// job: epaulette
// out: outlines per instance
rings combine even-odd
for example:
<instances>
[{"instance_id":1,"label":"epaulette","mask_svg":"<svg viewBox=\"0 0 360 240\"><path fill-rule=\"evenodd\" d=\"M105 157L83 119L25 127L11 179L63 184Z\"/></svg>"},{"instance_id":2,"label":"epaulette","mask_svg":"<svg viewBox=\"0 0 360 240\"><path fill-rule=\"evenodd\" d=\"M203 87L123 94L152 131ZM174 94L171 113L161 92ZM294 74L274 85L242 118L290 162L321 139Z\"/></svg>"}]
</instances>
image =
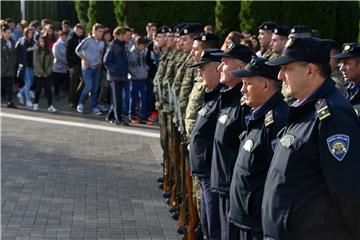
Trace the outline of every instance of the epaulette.
<instances>
[{"instance_id":1,"label":"epaulette","mask_svg":"<svg viewBox=\"0 0 360 240\"><path fill-rule=\"evenodd\" d=\"M273 110L270 110L270 111L266 113L265 118L265 126L267 127L273 124L274 123Z\"/></svg>"},{"instance_id":2,"label":"epaulette","mask_svg":"<svg viewBox=\"0 0 360 240\"><path fill-rule=\"evenodd\" d=\"M320 121L321 121L331 116L330 111L329 111L327 103L325 99L319 99L316 103L315 105L318 117L319 117Z\"/></svg>"},{"instance_id":3,"label":"epaulette","mask_svg":"<svg viewBox=\"0 0 360 240\"><path fill-rule=\"evenodd\" d=\"M245 103L245 97L243 97L245 96L241 97L240 101L240 105L243 106Z\"/></svg>"}]
</instances>

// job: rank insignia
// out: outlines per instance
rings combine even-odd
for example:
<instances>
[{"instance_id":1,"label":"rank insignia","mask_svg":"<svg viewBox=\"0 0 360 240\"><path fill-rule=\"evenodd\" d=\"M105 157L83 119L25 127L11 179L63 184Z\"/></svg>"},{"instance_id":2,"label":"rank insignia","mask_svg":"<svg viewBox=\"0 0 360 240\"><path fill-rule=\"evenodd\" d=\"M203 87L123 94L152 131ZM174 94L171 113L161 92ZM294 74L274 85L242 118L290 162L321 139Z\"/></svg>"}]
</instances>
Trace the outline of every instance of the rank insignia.
<instances>
[{"instance_id":1,"label":"rank insignia","mask_svg":"<svg viewBox=\"0 0 360 240\"><path fill-rule=\"evenodd\" d=\"M274 153L275 151L275 149L277 145L278 141L277 137L275 140L274 138L271 142L271 146Z\"/></svg>"},{"instance_id":2,"label":"rank insignia","mask_svg":"<svg viewBox=\"0 0 360 240\"><path fill-rule=\"evenodd\" d=\"M250 139L248 139L243 146L243 149L248 152L251 152L252 149L254 144L253 145L253 141Z\"/></svg>"},{"instance_id":3,"label":"rank insignia","mask_svg":"<svg viewBox=\"0 0 360 240\"><path fill-rule=\"evenodd\" d=\"M240 100L240 105L242 106L246 103L245 100L245 96L243 96Z\"/></svg>"},{"instance_id":4,"label":"rank insignia","mask_svg":"<svg viewBox=\"0 0 360 240\"><path fill-rule=\"evenodd\" d=\"M265 116L265 126L267 127L274 123L273 112L271 109Z\"/></svg>"},{"instance_id":5,"label":"rank insignia","mask_svg":"<svg viewBox=\"0 0 360 240\"><path fill-rule=\"evenodd\" d=\"M218 120L221 124L225 125L229 117L227 116L229 115L224 114L222 115L218 118Z\"/></svg>"},{"instance_id":6,"label":"rank insignia","mask_svg":"<svg viewBox=\"0 0 360 240\"><path fill-rule=\"evenodd\" d=\"M295 137L293 135L287 134L281 138L280 141L281 145L287 148L288 148L294 143L295 139Z\"/></svg>"},{"instance_id":7,"label":"rank insignia","mask_svg":"<svg viewBox=\"0 0 360 240\"><path fill-rule=\"evenodd\" d=\"M349 144L350 140L349 136L340 134L337 134L332 136L327 139L327 144L329 149L331 153L337 160L341 162L345 157L347 153L349 148Z\"/></svg>"},{"instance_id":8,"label":"rank insignia","mask_svg":"<svg viewBox=\"0 0 360 240\"><path fill-rule=\"evenodd\" d=\"M316 104L316 106L317 114L319 118L321 121L329 117L330 115L331 117L331 114L328 108L328 106L325 100L323 99L319 99Z\"/></svg>"}]
</instances>

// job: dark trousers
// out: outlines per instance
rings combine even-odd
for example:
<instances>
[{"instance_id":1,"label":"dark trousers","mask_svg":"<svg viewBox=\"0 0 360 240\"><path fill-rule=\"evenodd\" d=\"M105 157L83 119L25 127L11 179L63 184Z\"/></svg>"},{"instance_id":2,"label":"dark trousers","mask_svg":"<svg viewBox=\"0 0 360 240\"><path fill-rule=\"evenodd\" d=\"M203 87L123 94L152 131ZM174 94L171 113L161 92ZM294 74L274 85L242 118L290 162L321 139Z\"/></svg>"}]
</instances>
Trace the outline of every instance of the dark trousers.
<instances>
[{"instance_id":1,"label":"dark trousers","mask_svg":"<svg viewBox=\"0 0 360 240\"><path fill-rule=\"evenodd\" d=\"M6 95L7 99L7 102L10 103L12 102L13 91L13 87L14 77L1 77L1 92L3 96Z\"/></svg>"},{"instance_id":2,"label":"dark trousers","mask_svg":"<svg viewBox=\"0 0 360 240\"><path fill-rule=\"evenodd\" d=\"M231 227L228 220L228 216L230 205L230 201L229 196L219 194L219 212L220 216L221 232L221 239L224 240L229 240L229 236L231 236L233 231L232 225Z\"/></svg>"},{"instance_id":3,"label":"dark trousers","mask_svg":"<svg viewBox=\"0 0 360 240\"><path fill-rule=\"evenodd\" d=\"M48 77L39 77L35 76L35 87L36 85L35 94L35 98L34 103L38 104L42 88L44 87L45 89L45 93L47 98L48 106L50 107L52 104L52 93L51 88L52 84L51 83L51 79Z\"/></svg>"},{"instance_id":4,"label":"dark trousers","mask_svg":"<svg viewBox=\"0 0 360 240\"><path fill-rule=\"evenodd\" d=\"M112 103L109 111L107 117L108 120L115 120L119 122L123 121L122 120L122 100L123 102L122 95L123 88L126 86L126 82L124 81L110 81L111 95L111 99Z\"/></svg>"},{"instance_id":5,"label":"dark trousers","mask_svg":"<svg viewBox=\"0 0 360 240\"><path fill-rule=\"evenodd\" d=\"M219 197L218 193L211 191L210 184L210 179L207 177L199 177L200 184L201 188L201 222L203 234L206 236L206 239L217 240L221 240L221 229L219 213Z\"/></svg>"},{"instance_id":6,"label":"dark trousers","mask_svg":"<svg viewBox=\"0 0 360 240\"><path fill-rule=\"evenodd\" d=\"M81 70L80 66L73 66L72 71L70 69L69 72L70 81L69 86L69 92L68 101L73 104L77 105L79 101L80 97L80 95L84 86L81 75Z\"/></svg>"},{"instance_id":7,"label":"dark trousers","mask_svg":"<svg viewBox=\"0 0 360 240\"><path fill-rule=\"evenodd\" d=\"M69 76L67 73L62 73L54 72L52 73L52 77L54 88L54 92L55 96L59 96L60 90L61 87L65 85L68 80Z\"/></svg>"},{"instance_id":8,"label":"dark trousers","mask_svg":"<svg viewBox=\"0 0 360 240\"><path fill-rule=\"evenodd\" d=\"M131 94L130 103L130 111L129 116L134 117L136 116L135 110L136 106L139 96L140 95L141 106L140 111L140 115L142 120L143 120L147 119L148 115L147 110L147 103L146 84L146 80L131 80L130 83L130 90Z\"/></svg>"},{"instance_id":9,"label":"dark trousers","mask_svg":"<svg viewBox=\"0 0 360 240\"><path fill-rule=\"evenodd\" d=\"M255 232L247 230L242 229L239 227L231 223L230 223L229 227L231 230L231 232L229 238L231 240L262 240L263 238L263 234L259 232Z\"/></svg>"},{"instance_id":10,"label":"dark trousers","mask_svg":"<svg viewBox=\"0 0 360 240\"><path fill-rule=\"evenodd\" d=\"M154 94L153 89L154 88L153 81L152 79L148 79L146 82L147 86L147 108L148 114L150 114L155 111L155 98Z\"/></svg>"}]
</instances>

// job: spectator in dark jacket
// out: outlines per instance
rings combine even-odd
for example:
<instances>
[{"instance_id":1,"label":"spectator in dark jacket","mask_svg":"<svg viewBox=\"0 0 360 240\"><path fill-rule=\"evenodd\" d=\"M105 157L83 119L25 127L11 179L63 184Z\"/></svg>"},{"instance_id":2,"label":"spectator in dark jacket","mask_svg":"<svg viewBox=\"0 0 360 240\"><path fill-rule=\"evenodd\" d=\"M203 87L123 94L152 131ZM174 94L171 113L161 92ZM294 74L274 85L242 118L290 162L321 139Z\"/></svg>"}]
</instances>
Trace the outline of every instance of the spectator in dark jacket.
<instances>
[{"instance_id":1,"label":"spectator in dark jacket","mask_svg":"<svg viewBox=\"0 0 360 240\"><path fill-rule=\"evenodd\" d=\"M8 24L2 24L1 27L1 46L0 44L1 50L1 86L4 91L2 91L2 97L5 90L7 98L7 105L5 106L12 108L16 108L12 101L13 91L12 92L13 86L16 66L17 56L15 46L15 42L12 38L12 33L10 28Z\"/></svg>"},{"instance_id":2,"label":"spectator in dark jacket","mask_svg":"<svg viewBox=\"0 0 360 240\"><path fill-rule=\"evenodd\" d=\"M126 50L126 43L130 40L131 36L131 30L125 27L118 27L113 31L114 39L107 50L104 59L104 64L107 70L107 79L110 83L112 100L112 104L107 116L107 120L111 121L114 125L128 125L128 121L122 117L122 92L124 87L128 81L128 66Z\"/></svg>"},{"instance_id":3,"label":"spectator in dark jacket","mask_svg":"<svg viewBox=\"0 0 360 240\"><path fill-rule=\"evenodd\" d=\"M24 69L24 80L25 84L22 89L21 89L17 95L18 99L21 104L24 104L24 97L25 95L26 102L26 106L28 107L32 107L32 104L30 92L30 88L33 82L33 51L35 47L34 34L33 30L30 28L26 28L24 31L24 37L20 38L16 45L16 48L18 52L20 67Z\"/></svg>"},{"instance_id":4,"label":"spectator in dark jacket","mask_svg":"<svg viewBox=\"0 0 360 240\"><path fill-rule=\"evenodd\" d=\"M77 45L81 42L84 37L84 29L81 24L77 24L74 28L74 31L69 40L67 45L66 52L66 58L69 69L70 82L69 85L69 95L68 100L71 107L76 107L78 103L82 89L81 72L81 60L75 52Z\"/></svg>"}]
</instances>

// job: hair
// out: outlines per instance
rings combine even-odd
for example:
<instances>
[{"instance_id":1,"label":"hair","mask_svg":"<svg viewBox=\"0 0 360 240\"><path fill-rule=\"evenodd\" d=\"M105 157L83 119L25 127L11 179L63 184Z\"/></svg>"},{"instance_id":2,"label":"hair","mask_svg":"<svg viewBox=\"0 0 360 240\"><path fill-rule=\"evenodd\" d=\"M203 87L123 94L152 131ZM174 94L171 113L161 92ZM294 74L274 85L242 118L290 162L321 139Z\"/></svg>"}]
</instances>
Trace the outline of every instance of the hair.
<instances>
[{"instance_id":1,"label":"hair","mask_svg":"<svg viewBox=\"0 0 360 240\"><path fill-rule=\"evenodd\" d=\"M28 27L24 29L24 31L23 35L24 35L26 40L28 41L29 40L28 37L28 33L31 31L33 34L34 36L34 30L33 32L32 28ZM31 44L33 42L33 38L31 38L30 40Z\"/></svg>"},{"instance_id":2,"label":"hair","mask_svg":"<svg viewBox=\"0 0 360 240\"><path fill-rule=\"evenodd\" d=\"M331 72L331 67L329 63L316 63L301 61L299 61L299 64L304 67L305 67L311 63L315 65L315 67L316 65L319 71L319 73L322 77L327 78L330 76Z\"/></svg>"},{"instance_id":3,"label":"hair","mask_svg":"<svg viewBox=\"0 0 360 240\"><path fill-rule=\"evenodd\" d=\"M124 35L128 32L131 32L131 29L127 27L116 27L113 32L114 37L115 36Z\"/></svg>"},{"instance_id":4,"label":"hair","mask_svg":"<svg viewBox=\"0 0 360 240\"><path fill-rule=\"evenodd\" d=\"M16 23L12 20L14 19L8 18L5 19L5 20L8 24L12 23Z\"/></svg>"},{"instance_id":5,"label":"hair","mask_svg":"<svg viewBox=\"0 0 360 240\"><path fill-rule=\"evenodd\" d=\"M58 36L60 37L61 36L67 36L68 34L68 33L61 30L58 32Z\"/></svg>"},{"instance_id":6,"label":"hair","mask_svg":"<svg viewBox=\"0 0 360 240\"><path fill-rule=\"evenodd\" d=\"M45 26L46 25L51 23L51 21L50 20L45 18L46 19L43 19L41 20L41 24Z\"/></svg>"},{"instance_id":7,"label":"hair","mask_svg":"<svg viewBox=\"0 0 360 240\"><path fill-rule=\"evenodd\" d=\"M229 39L235 44L240 44L240 41L244 38L242 34L240 32L236 31L233 31L229 33L225 39L225 40L221 48L222 50L226 50L226 40Z\"/></svg>"},{"instance_id":8,"label":"hair","mask_svg":"<svg viewBox=\"0 0 360 240\"><path fill-rule=\"evenodd\" d=\"M34 20L30 22L29 26L32 27L38 28L39 26L39 21L38 20Z\"/></svg>"},{"instance_id":9,"label":"hair","mask_svg":"<svg viewBox=\"0 0 360 240\"><path fill-rule=\"evenodd\" d=\"M144 38L141 36L137 36L135 39L135 44L140 45L141 44L145 44Z\"/></svg>"},{"instance_id":10,"label":"hair","mask_svg":"<svg viewBox=\"0 0 360 240\"><path fill-rule=\"evenodd\" d=\"M146 27L149 28L154 27L155 26L156 28L156 24L152 22L149 22Z\"/></svg>"},{"instance_id":11,"label":"hair","mask_svg":"<svg viewBox=\"0 0 360 240\"><path fill-rule=\"evenodd\" d=\"M282 88L282 81L277 81L271 80L272 83L275 89L280 91Z\"/></svg>"},{"instance_id":12,"label":"hair","mask_svg":"<svg viewBox=\"0 0 360 240\"><path fill-rule=\"evenodd\" d=\"M44 35L42 35L46 37L46 39L50 40L54 40L56 37L55 32L55 28L52 26L54 25L49 24L45 25L44 30ZM49 35L49 29L53 30L53 34L51 35Z\"/></svg>"},{"instance_id":13,"label":"hair","mask_svg":"<svg viewBox=\"0 0 360 240\"><path fill-rule=\"evenodd\" d=\"M94 32L100 29L104 29L105 28L102 24L98 23L95 23L92 27L92 31Z\"/></svg>"},{"instance_id":14,"label":"hair","mask_svg":"<svg viewBox=\"0 0 360 240\"><path fill-rule=\"evenodd\" d=\"M257 44L258 45L254 46L253 47L254 52L256 52L260 50L260 44L257 36L256 35L252 35L251 37L250 35L250 40L256 40Z\"/></svg>"},{"instance_id":15,"label":"hair","mask_svg":"<svg viewBox=\"0 0 360 240\"><path fill-rule=\"evenodd\" d=\"M66 19L64 20L63 20L61 24L64 25L70 25L70 21Z\"/></svg>"},{"instance_id":16,"label":"hair","mask_svg":"<svg viewBox=\"0 0 360 240\"><path fill-rule=\"evenodd\" d=\"M24 28L29 26L29 23L25 20L21 20L20 23L21 24L25 27Z\"/></svg>"},{"instance_id":17,"label":"hair","mask_svg":"<svg viewBox=\"0 0 360 240\"><path fill-rule=\"evenodd\" d=\"M6 32L4 31L10 30L10 28L9 24L5 23L1 23L1 31Z\"/></svg>"},{"instance_id":18,"label":"hair","mask_svg":"<svg viewBox=\"0 0 360 240\"><path fill-rule=\"evenodd\" d=\"M40 52L44 51L45 55L49 55L51 51L48 45L48 44L47 40L45 36L40 36L38 39L37 46L38 44L38 50L39 48L38 54L40 54ZM40 45L40 40L43 40L45 45L44 45L43 49Z\"/></svg>"},{"instance_id":19,"label":"hair","mask_svg":"<svg viewBox=\"0 0 360 240\"><path fill-rule=\"evenodd\" d=\"M204 28L204 32L213 32L214 30L212 26L210 25L206 25Z\"/></svg>"},{"instance_id":20,"label":"hair","mask_svg":"<svg viewBox=\"0 0 360 240\"><path fill-rule=\"evenodd\" d=\"M78 29L77 28L84 30L84 26L82 24L78 23L74 26L74 29Z\"/></svg>"},{"instance_id":21,"label":"hair","mask_svg":"<svg viewBox=\"0 0 360 240\"><path fill-rule=\"evenodd\" d=\"M241 45L243 45L247 46L251 49L253 49L253 45L251 40L249 39L242 39L240 42Z\"/></svg>"}]
</instances>

